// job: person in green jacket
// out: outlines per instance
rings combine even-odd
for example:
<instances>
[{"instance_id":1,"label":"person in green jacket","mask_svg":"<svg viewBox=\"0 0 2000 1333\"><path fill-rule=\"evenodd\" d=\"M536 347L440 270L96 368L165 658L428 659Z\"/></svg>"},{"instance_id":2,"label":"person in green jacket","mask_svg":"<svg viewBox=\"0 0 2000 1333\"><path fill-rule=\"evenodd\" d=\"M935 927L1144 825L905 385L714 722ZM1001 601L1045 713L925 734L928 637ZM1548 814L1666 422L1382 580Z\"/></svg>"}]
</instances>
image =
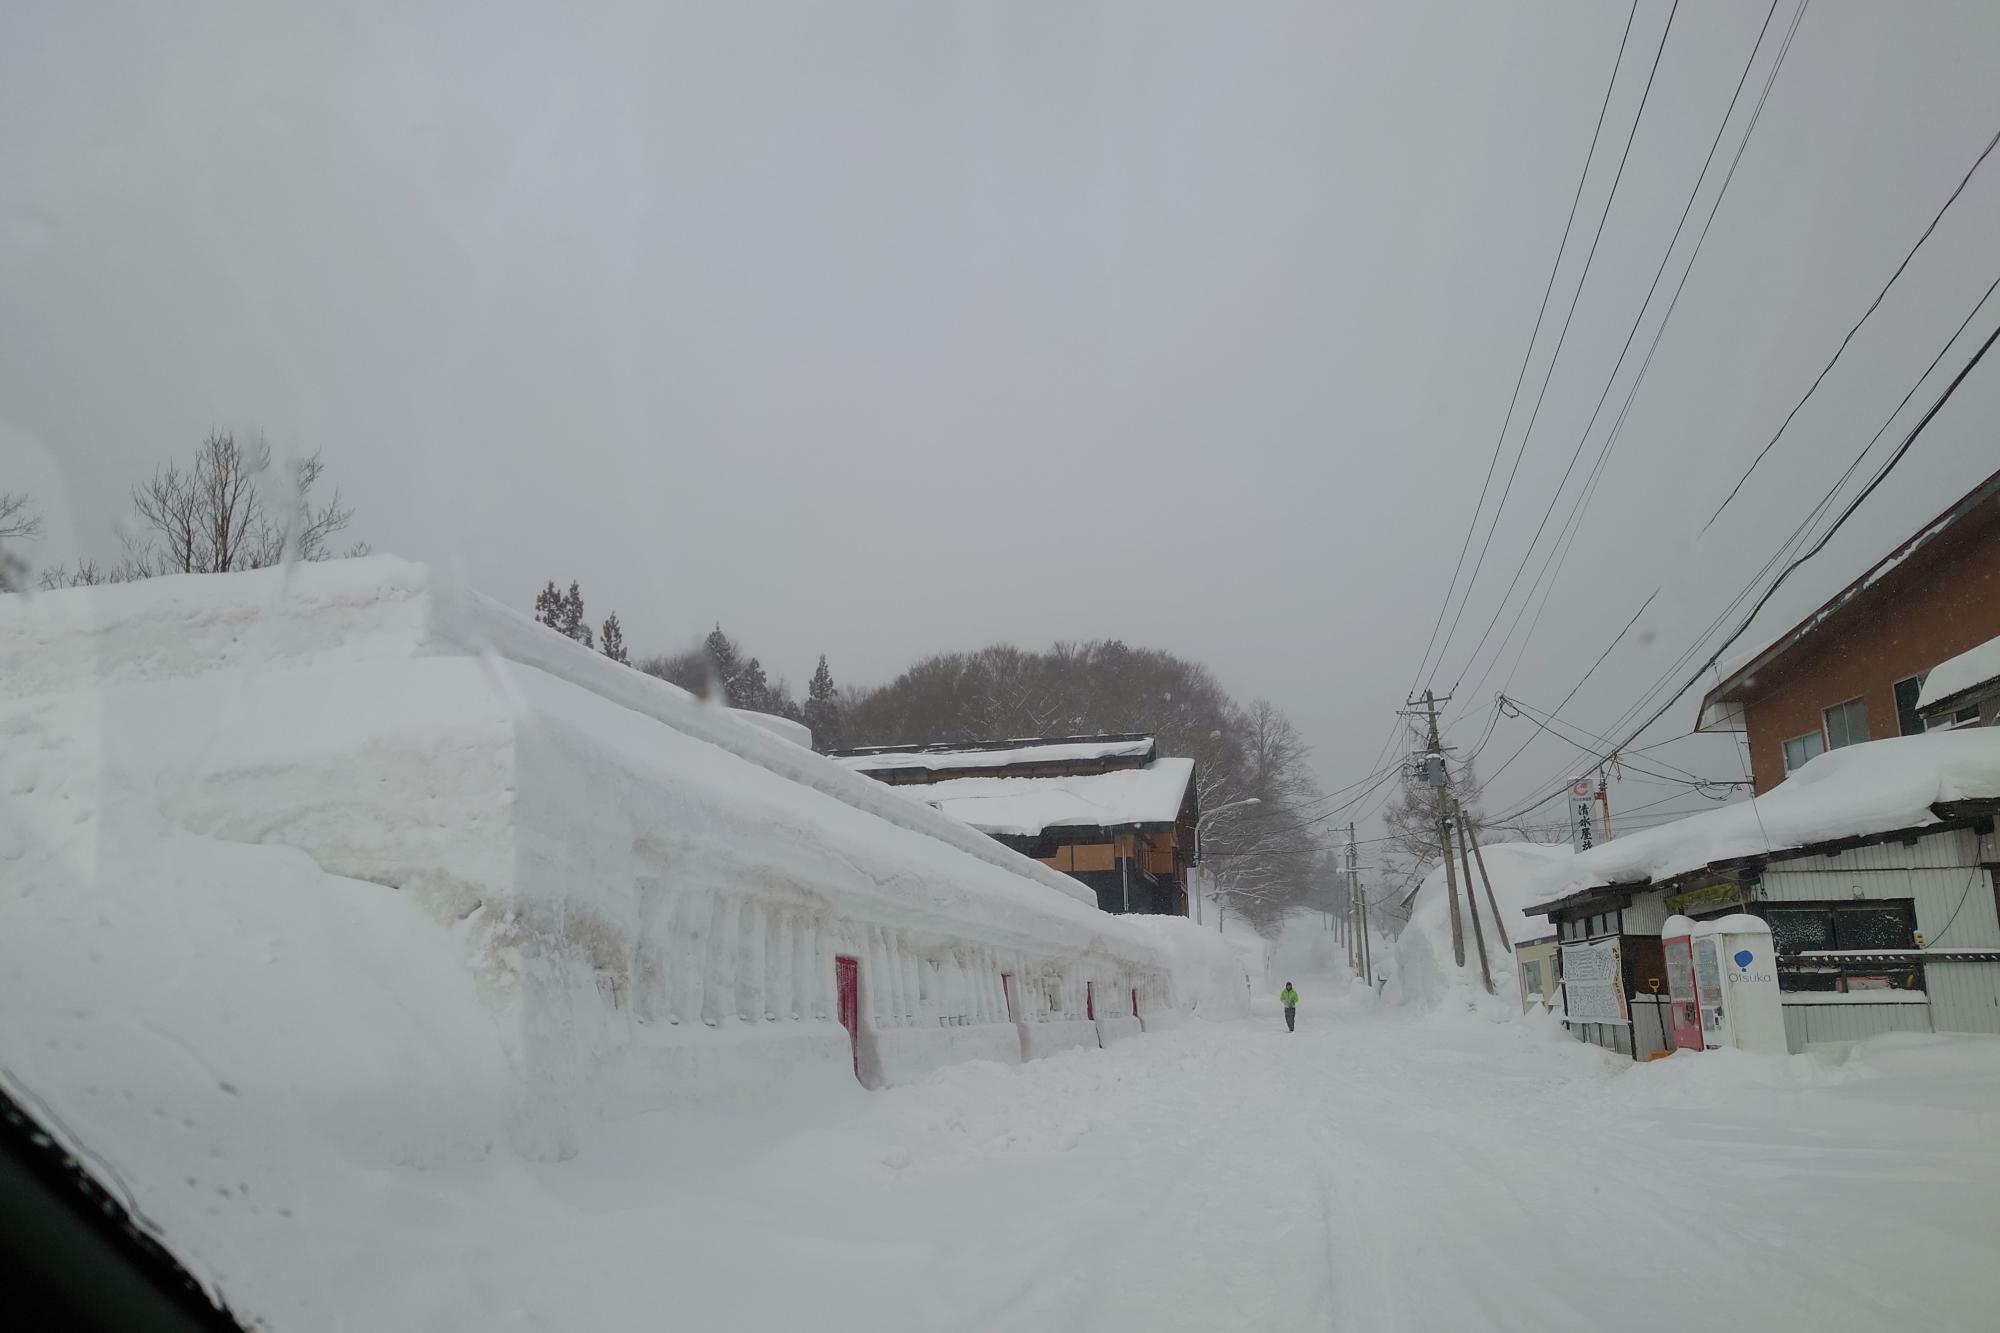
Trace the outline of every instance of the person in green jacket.
<instances>
[{"instance_id":1,"label":"person in green jacket","mask_svg":"<svg viewBox=\"0 0 2000 1333\"><path fill-rule=\"evenodd\" d=\"M1300 996L1288 980L1279 997L1284 1008L1284 1014L1288 1032L1295 1031L1296 1011Z\"/></svg>"}]
</instances>

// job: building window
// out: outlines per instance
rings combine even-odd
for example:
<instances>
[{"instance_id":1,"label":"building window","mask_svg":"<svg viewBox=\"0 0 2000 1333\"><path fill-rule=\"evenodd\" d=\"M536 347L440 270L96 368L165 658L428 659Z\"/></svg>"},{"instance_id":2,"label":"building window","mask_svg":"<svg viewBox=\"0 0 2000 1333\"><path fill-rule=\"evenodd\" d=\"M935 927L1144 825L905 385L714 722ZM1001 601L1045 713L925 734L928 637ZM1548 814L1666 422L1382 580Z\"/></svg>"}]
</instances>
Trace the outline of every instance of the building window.
<instances>
[{"instance_id":1,"label":"building window","mask_svg":"<svg viewBox=\"0 0 2000 1333\"><path fill-rule=\"evenodd\" d=\"M1980 716L1980 705L1976 703L1959 709L1948 716L1940 715L1930 721L1929 730L1947 730L1967 726L1975 726L1979 724Z\"/></svg>"},{"instance_id":2,"label":"building window","mask_svg":"<svg viewBox=\"0 0 2000 1333\"><path fill-rule=\"evenodd\" d=\"M1856 698L1823 711L1827 750L1836 749L1865 741L1869 738L1864 699Z\"/></svg>"},{"instance_id":3,"label":"building window","mask_svg":"<svg viewBox=\"0 0 2000 1333\"><path fill-rule=\"evenodd\" d=\"M1913 899L1891 899L1818 904L1787 903L1754 909L1768 921L1779 960L1780 991L1857 992L1884 989L1923 990L1922 964L1913 958L1880 958L1836 959L1803 957L1807 952L1913 950L1915 915Z\"/></svg>"},{"instance_id":4,"label":"building window","mask_svg":"<svg viewBox=\"0 0 2000 1333\"><path fill-rule=\"evenodd\" d=\"M1537 996L1544 995L1541 960L1521 963L1524 995Z\"/></svg>"},{"instance_id":5,"label":"building window","mask_svg":"<svg viewBox=\"0 0 2000 1333\"><path fill-rule=\"evenodd\" d=\"M1784 741L1784 753L1785 769L1787 773L1795 771L1826 748L1822 734L1816 731Z\"/></svg>"},{"instance_id":6,"label":"building window","mask_svg":"<svg viewBox=\"0 0 2000 1333\"><path fill-rule=\"evenodd\" d=\"M1896 682L1893 687L1900 735L1908 736L1922 733L1926 728L1924 721L1916 709L1926 672L1915 676Z\"/></svg>"}]
</instances>

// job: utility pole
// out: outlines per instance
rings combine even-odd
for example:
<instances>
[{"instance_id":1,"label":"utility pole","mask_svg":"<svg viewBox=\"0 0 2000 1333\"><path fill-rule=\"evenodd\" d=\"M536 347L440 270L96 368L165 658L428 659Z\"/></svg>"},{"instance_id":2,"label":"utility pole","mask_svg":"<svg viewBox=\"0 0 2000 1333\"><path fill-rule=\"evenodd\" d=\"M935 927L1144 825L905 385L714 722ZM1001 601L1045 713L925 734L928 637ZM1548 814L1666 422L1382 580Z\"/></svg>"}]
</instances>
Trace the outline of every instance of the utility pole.
<instances>
[{"instance_id":1,"label":"utility pole","mask_svg":"<svg viewBox=\"0 0 2000 1333\"><path fill-rule=\"evenodd\" d=\"M1495 896L1490 877L1483 863L1483 854L1475 825L1468 824L1465 830L1471 841L1471 848L1496 924L1496 931L1503 946L1509 954L1513 953L1513 948Z\"/></svg>"},{"instance_id":2,"label":"utility pole","mask_svg":"<svg viewBox=\"0 0 2000 1333\"><path fill-rule=\"evenodd\" d=\"M1439 793L1437 826L1438 844L1446 875L1454 956L1458 966L1463 967L1465 962L1463 928L1458 898L1457 877L1453 862L1450 825L1455 806L1450 797L1448 767L1438 728L1438 705L1451 699L1450 693L1440 698L1427 688L1420 704L1413 698L1407 702L1407 712L1422 712L1426 730L1425 747L1419 758L1419 778L1424 785ZM1467 893L1474 891L1468 876Z\"/></svg>"},{"instance_id":3,"label":"utility pole","mask_svg":"<svg viewBox=\"0 0 2000 1333\"><path fill-rule=\"evenodd\" d=\"M1372 990L1374 985L1374 979L1372 967L1372 942L1369 935L1368 918L1368 901L1365 891L1359 888L1359 875L1357 870L1356 880L1359 909L1360 935L1362 947L1362 976Z\"/></svg>"},{"instance_id":4,"label":"utility pole","mask_svg":"<svg viewBox=\"0 0 2000 1333\"><path fill-rule=\"evenodd\" d=\"M1354 936L1354 834L1350 828L1347 841L1340 846L1340 883L1346 887L1346 907L1342 907L1342 923L1348 951L1348 971L1352 972L1360 963L1360 945Z\"/></svg>"},{"instance_id":5,"label":"utility pole","mask_svg":"<svg viewBox=\"0 0 2000 1333\"><path fill-rule=\"evenodd\" d=\"M1353 822L1348 825L1345 853L1346 867L1350 890L1350 910L1355 928L1355 942L1352 959L1357 971L1365 973L1368 962L1365 918L1359 884L1357 833Z\"/></svg>"},{"instance_id":6,"label":"utility pole","mask_svg":"<svg viewBox=\"0 0 2000 1333\"><path fill-rule=\"evenodd\" d=\"M1609 806L1605 769L1601 764L1598 773L1597 795L1602 811L1604 841L1611 840L1611 814Z\"/></svg>"},{"instance_id":7,"label":"utility pole","mask_svg":"<svg viewBox=\"0 0 2000 1333\"><path fill-rule=\"evenodd\" d=\"M1484 986L1489 995L1495 992L1477 906L1477 896L1473 885L1464 814L1454 800L1453 809L1456 817L1459 857L1466 878L1467 900L1476 946L1478 950Z\"/></svg>"},{"instance_id":8,"label":"utility pole","mask_svg":"<svg viewBox=\"0 0 2000 1333\"><path fill-rule=\"evenodd\" d=\"M1451 818L1441 813L1438 822L1438 836L1446 877L1453 951L1456 964L1462 968L1465 963L1465 950L1457 885L1451 846Z\"/></svg>"}]
</instances>

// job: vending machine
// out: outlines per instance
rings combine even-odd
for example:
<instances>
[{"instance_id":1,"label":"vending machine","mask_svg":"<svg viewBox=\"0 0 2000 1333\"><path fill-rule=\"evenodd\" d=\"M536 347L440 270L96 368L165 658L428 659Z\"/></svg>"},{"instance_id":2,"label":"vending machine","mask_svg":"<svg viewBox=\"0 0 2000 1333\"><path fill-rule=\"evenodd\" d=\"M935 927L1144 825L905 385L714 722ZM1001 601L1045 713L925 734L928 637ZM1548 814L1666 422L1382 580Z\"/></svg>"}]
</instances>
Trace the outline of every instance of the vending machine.
<instances>
[{"instance_id":1,"label":"vending machine","mask_svg":"<svg viewBox=\"0 0 2000 1333\"><path fill-rule=\"evenodd\" d=\"M1731 1046L1754 1053L1783 1055L1788 1052L1773 939L1767 922L1750 914L1736 914L1702 925L1709 933L1721 978L1723 1010Z\"/></svg>"},{"instance_id":2,"label":"vending machine","mask_svg":"<svg viewBox=\"0 0 2000 1333\"><path fill-rule=\"evenodd\" d=\"M1706 1045L1694 974L1692 938L1696 923L1687 917L1675 914L1662 926L1662 941L1669 994L1669 1037L1673 1049L1704 1050Z\"/></svg>"},{"instance_id":3,"label":"vending machine","mask_svg":"<svg viewBox=\"0 0 2000 1333\"><path fill-rule=\"evenodd\" d=\"M1683 916L1670 917L1661 930L1668 974L1673 1040L1677 1049L1716 1049L1728 1046L1766 1054L1783 1054L1788 1051L1772 939L1767 923L1754 915L1738 914L1698 924Z\"/></svg>"}]
</instances>

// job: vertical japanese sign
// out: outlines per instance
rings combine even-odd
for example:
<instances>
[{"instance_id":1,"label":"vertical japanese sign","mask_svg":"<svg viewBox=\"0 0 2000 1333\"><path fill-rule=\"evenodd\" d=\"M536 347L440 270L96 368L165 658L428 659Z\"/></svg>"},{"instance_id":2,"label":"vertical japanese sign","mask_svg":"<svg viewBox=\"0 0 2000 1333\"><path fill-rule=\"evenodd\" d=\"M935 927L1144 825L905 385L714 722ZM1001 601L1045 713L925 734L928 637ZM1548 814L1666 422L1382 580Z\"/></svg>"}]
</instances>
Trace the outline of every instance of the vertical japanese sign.
<instances>
[{"instance_id":1,"label":"vertical japanese sign","mask_svg":"<svg viewBox=\"0 0 2000 1333\"><path fill-rule=\"evenodd\" d=\"M1579 852L1591 849L1597 840L1596 809L1591 786L1588 779L1579 777L1572 781L1568 796L1570 829L1574 849Z\"/></svg>"}]
</instances>

